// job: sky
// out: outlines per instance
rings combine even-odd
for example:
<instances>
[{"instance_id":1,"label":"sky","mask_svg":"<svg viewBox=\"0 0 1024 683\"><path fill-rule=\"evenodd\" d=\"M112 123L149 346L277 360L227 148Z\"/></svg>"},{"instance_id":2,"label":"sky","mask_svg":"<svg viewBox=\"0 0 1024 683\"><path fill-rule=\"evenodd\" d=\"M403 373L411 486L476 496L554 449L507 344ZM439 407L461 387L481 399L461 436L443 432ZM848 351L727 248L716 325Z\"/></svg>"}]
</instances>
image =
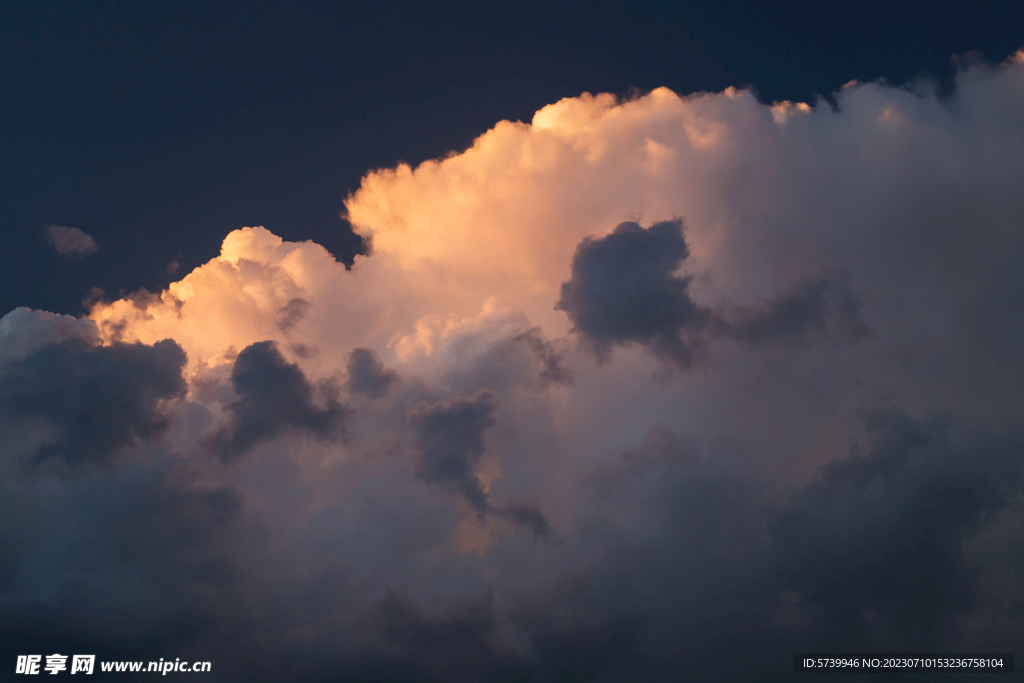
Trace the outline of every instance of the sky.
<instances>
[{"instance_id":1,"label":"sky","mask_svg":"<svg viewBox=\"0 0 1024 683\"><path fill-rule=\"evenodd\" d=\"M0 678L12 676L18 654L96 654L99 660L210 660L216 681L788 681L794 652L1011 652L1024 635L1024 224L1024 9L1013 3L981 3L944 15L927 5L789 6L623 3L350 7L310 4L10 3L0 12L3 152L0 170Z\"/></svg>"}]
</instances>

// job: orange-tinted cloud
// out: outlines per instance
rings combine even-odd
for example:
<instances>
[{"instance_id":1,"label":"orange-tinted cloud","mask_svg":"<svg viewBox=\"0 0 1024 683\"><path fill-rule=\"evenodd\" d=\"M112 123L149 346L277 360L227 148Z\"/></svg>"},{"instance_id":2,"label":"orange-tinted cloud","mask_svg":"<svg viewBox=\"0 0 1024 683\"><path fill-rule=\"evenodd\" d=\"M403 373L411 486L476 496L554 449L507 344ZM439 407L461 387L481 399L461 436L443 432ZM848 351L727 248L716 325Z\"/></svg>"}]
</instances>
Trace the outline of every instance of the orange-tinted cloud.
<instances>
[{"instance_id":1,"label":"orange-tinted cloud","mask_svg":"<svg viewBox=\"0 0 1024 683\"><path fill-rule=\"evenodd\" d=\"M0 520L0 542L17 562L0 565L0 625L15 626L48 605L40 633L73 625L99 642L141 643L124 633L225 653L245 678L302 679L286 662L316 661L326 675L480 680L489 677L556 679L560 670L626 680L667 679L687 669L709 680L752 680L783 652L815 642L829 649L968 649L1020 643L1019 599L1024 581L1011 548L1020 547L1024 405L1024 237L1020 161L1024 156L1024 64L1019 55L1005 65L961 71L953 97L853 81L836 94L836 105L761 104L746 90L681 96L662 88L631 100L585 95L544 107L529 123L500 122L461 154L370 174L345 203L350 220L375 249L347 270L317 244L285 242L263 227L229 232L220 254L159 294L95 305L85 320L19 309L0 321L0 428L6 520ZM30 462L43 444L82 444L101 430L105 471L70 475ZM171 382L113 382L135 366L97 347L162 359ZM111 408L89 410L107 396L127 395L143 410L119 432ZM282 661L253 667L250 653L266 646ZM62 362L70 378L102 373L107 383L60 382ZM14 409L42 396L61 410ZM133 576L130 592L109 577ZM81 353L53 353L72 342Z\"/></svg>"}]
</instances>

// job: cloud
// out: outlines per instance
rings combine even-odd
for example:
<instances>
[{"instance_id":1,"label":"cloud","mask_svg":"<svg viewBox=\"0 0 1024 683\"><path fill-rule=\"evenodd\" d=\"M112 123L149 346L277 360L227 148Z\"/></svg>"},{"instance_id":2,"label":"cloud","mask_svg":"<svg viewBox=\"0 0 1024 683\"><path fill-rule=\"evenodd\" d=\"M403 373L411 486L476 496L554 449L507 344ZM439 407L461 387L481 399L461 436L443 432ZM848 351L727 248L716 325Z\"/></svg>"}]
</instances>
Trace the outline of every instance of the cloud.
<instances>
[{"instance_id":1,"label":"cloud","mask_svg":"<svg viewBox=\"0 0 1024 683\"><path fill-rule=\"evenodd\" d=\"M307 314L310 303L297 297L292 299L279 310L279 318L278 325L282 332L287 332L297 324Z\"/></svg>"},{"instance_id":2,"label":"cloud","mask_svg":"<svg viewBox=\"0 0 1024 683\"><path fill-rule=\"evenodd\" d=\"M688 255L681 220L659 222L645 229L633 222L622 223L604 239L585 238L574 252L571 279L563 284L556 309L565 311L577 331L589 342L599 359L606 360L613 345L641 344L684 368L690 367L712 337L722 336L756 344L796 338L813 329L824 331L828 322L843 338L854 340L869 333L860 315L862 302L850 288L849 278L843 275L819 279L772 299L761 299L757 306L735 306L727 313L696 304L688 291L693 278L677 275Z\"/></svg>"},{"instance_id":3,"label":"cloud","mask_svg":"<svg viewBox=\"0 0 1024 683\"><path fill-rule=\"evenodd\" d=\"M535 506L524 503L514 503L507 506L500 511L503 515L515 522L528 528L535 536L543 538L548 536L551 531L551 525L540 510Z\"/></svg>"},{"instance_id":4,"label":"cloud","mask_svg":"<svg viewBox=\"0 0 1024 683\"><path fill-rule=\"evenodd\" d=\"M100 342L98 329L93 321L87 318L79 319L69 315L61 315L19 307L0 318L0 363L9 363L23 360L28 355L44 346L73 339L80 339L94 345Z\"/></svg>"},{"instance_id":5,"label":"cloud","mask_svg":"<svg viewBox=\"0 0 1024 683\"><path fill-rule=\"evenodd\" d=\"M397 373L385 367L376 353L372 349L358 348L350 352L347 368L348 379L346 385L351 392L366 395L372 398L378 398L384 395L397 379Z\"/></svg>"},{"instance_id":6,"label":"cloud","mask_svg":"<svg viewBox=\"0 0 1024 683\"><path fill-rule=\"evenodd\" d=\"M850 288L848 277L841 274L830 278L823 278L803 285L794 291L783 294L774 299L762 299L757 306L740 306L725 314L719 314L716 321L717 333L751 343L758 344L797 337L810 330L824 331L829 326L833 327L841 338L852 341L868 335L870 331L860 315L864 303Z\"/></svg>"},{"instance_id":7,"label":"cloud","mask_svg":"<svg viewBox=\"0 0 1024 683\"><path fill-rule=\"evenodd\" d=\"M81 256L91 255L97 251L98 246L94 238L78 228L52 224L47 226L46 231L47 239L56 252L62 255Z\"/></svg>"},{"instance_id":8,"label":"cloud","mask_svg":"<svg viewBox=\"0 0 1024 683\"><path fill-rule=\"evenodd\" d=\"M535 537L545 538L551 533L551 525L537 506L522 502L515 502L499 508L494 507L475 469L487 450L484 441L485 430L496 425L496 411L500 404L491 391L482 390L471 396L430 404L422 402L409 412L409 421L416 433L416 443L420 456L415 470L417 478L462 495L482 520L491 513L529 529Z\"/></svg>"},{"instance_id":9,"label":"cloud","mask_svg":"<svg viewBox=\"0 0 1024 683\"><path fill-rule=\"evenodd\" d=\"M170 339L149 346L137 343L96 346L84 339L72 338L46 345L17 361L0 366L0 406L6 419L19 425L37 419L49 428L31 457L36 464L56 457L70 465L89 463L108 464L119 450L159 437L168 427L168 419L160 409L162 402L183 397L187 386L181 372L186 358L180 347Z\"/></svg>"},{"instance_id":10,"label":"cloud","mask_svg":"<svg viewBox=\"0 0 1024 683\"><path fill-rule=\"evenodd\" d=\"M206 365L216 366L230 361L238 350L262 341L273 340L287 353L293 346L302 345L312 351L324 346L331 350L365 341L361 331L374 325L381 312L374 301L354 296L356 283L345 277L346 271L324 248L311 242L287 243L263 228L248 228L231 232L225 239L220 256L188 273L162 293L147 300L126 299L93 305L90 315L105 340L129 339L149 342L172 337L188 352L190 373ZM321 373L337 365L334 356L322 359L327 367L317 367L315 354L309 353L310 362ZM325 310L346 311L338 316L325 314Z\"/></svg>"},{"instance_id":11,"label":"cloud","mask_svg":"<svg viewBox=\"0 0 1024 683\"><path fill-rule=\"evenodd\" d=\"M1024 462L1020 456L1024 441L1018 432L990 434L967 430L944 417L918 423L897 411L872 414L868 421L873 441L866 453L831 462L820 470L817 478L772 516L771 526L789 584L808 602L822 607L821 628L830 630L829 640L842 646L882 648L896 645L926 650L939 647L956 632L951 615L981 609L982 601L976 576L965 556L965 543L999 511L1014 504L1024 488Z\"/></svg>"},{"instance_id":12,"label":"cloud","mask_svg":"<svg viewBox=\"0 0 1024 683\"><path fill-rule=\"evenodd\" d=\"M689 280L674 274L688 255L680 221L663 221L645 229L633 222L620 223L610 235L601 239L586 238L577 248L573 258L571 279L561 285L561 296L555 308L565 311L573 322L574 328L589 339L600 357L607 357L611 346L631 342L643 343L685 367L691 364L693 355L699 345L697 334L707 325L711 313L693 302L687 291Z\"/></svg>"},{"instance_id":13,"label":"cloud","mask_svg":"<svg viewBox=\"0 0 1024 683\"><path fill-rule=\"evenodd\" d=\"M515 341L521 341L528 345L535 357L538 364L538 377L542 385L553 384L566 384L570 386L573 382L574 374L572 370L564 365L564 350L559 350L559 344L546 340L539 327L534 327L514 338Z\"/></svg>"},{"instance_id":14,"label":"cloud","mask_svg":"<svg viewBox=\"0 0 1024 683\"><path fill-rule=\"evenodd\" d=\"M219 254L155 296L95 303L86 319L18 309L0 319L0 620L22 652L91 651L125 659L213 659L222 680L675 680L788 680L786 653L798 651L1011 651L1023 636L1024 548L1022 270L1024 60L963 70L952 96L858 83L835 94L836 107L786 102L767 107L740 89L684 96L662 89L630 99L585 95L546 106L528 122L500 122L463 152L419 165L372 171L346 202L348 218L375 246L348 270L318 244L285 241L260 226L230 231Z\"/></svg>"},{"instance_id":15,"label":"cloud","mask_svg":"<svg viewBox=\"0 0 1024 683\"><path fill-rule=\"evenodd\" d=\"M285 360L273 341L265 341L250 345L238 354L231 371L231 384L238 399L227 406L228 421L208 441L209 447L227 462L243 455L259 444L269 441L288 429L299 430L320 439L332 439L340 435L347 411L336 399L328 397L323 408L315 404L313 387L298 366Z\"/></svg>"},{"instance_id":16,"label":"cloud","mask_svg":"<svg viewBox=\"0 0 1024 683\"><path fill-rule=\"evenodd\" d=\"M422 454L415 470L418 477L464 495L467 500L481 515L489 510L489 503L482 486L473 473L473 467L485 452L484 431L496 423L495 413L499 403L491 391L483 390L472 396L432 404L420 403L409 414L409 420L416 433L416 444Z\"/></svg>"}]
</instances>

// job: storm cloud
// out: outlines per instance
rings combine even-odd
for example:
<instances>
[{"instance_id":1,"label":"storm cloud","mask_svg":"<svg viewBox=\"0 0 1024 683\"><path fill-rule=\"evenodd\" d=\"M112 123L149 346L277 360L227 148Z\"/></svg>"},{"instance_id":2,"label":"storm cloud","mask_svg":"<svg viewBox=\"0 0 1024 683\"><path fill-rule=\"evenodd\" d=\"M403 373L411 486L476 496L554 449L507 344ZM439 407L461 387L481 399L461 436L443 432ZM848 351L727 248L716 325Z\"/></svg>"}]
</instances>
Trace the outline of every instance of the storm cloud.
<instances>
[{"instance_id":1,"label":"storm cloud","mask_svg":"<svg viewBox=\"0 0 1024 683\"><path fill-rule=\"evenodd\" d=\"M208 446L224 460L230 460L243 455L259 444L271 440L286 430L292 429L309 434L318 439L333 439L342 433L342 423L347 411L336 399L328 397L323 408L314 403L314 389L297 364L286 362L273 341L254 343L239 353L231 373L231 384L239 399L227 406L228 420L208 441Z\"/></svg>"},{"instance_id":2,"label":"storm cloud","mask_svg":"<svg viewBox=\"0 0 1024 683\"><path fill-rule=\"evenodd\" d=\"M164 340L151 346L138 343L95 346L87 340L73 337L64 341L43 346L20 360L0 365L0 410L4 419L19 424L38 419L46 429L31 459L37 463L54 457L70 465L89 463L108 464L118 451L158 437L167 429L168 419L161 409L161 402L183 398L187 385L181 373L186 355L173 340Z\"/></svg>"},{"instance_id":3,"label":"storm cloud","mask_svg":"<svg viewBox=\"0 0 1024 683\"><path fill-rule=\"evenodd\" d=\"M716 333L754 344L796 339L810 331L823 333L830 329L840 340L855 341L871 332L861 317L862 301L851 289L848 277L840 273L832 277L821 278L775 298L763 300L756 306L741 306L717 316Z\"/></svg>"},{"instance_id":4,"label":"storm cloud","mask_svg":"<svg viewBox=\"0 0 1024 683\"><path fill-rule=\"evenodd\" d=\"M612 346L633 342L645 344L683 366L689 366L702 341L699 334L708 324L711 314L692 300L688 294L689 278L678 276L676 272L688 255L681 220L657 222L646 229L633 222L620 223L608 236L598 239L587 238L577 248L572 260L572 278L561 285L561 297L555 307L565 311L574 324L574 328L591 341L599 357L606 358Z\"/></svg>"},{"instance_id":5,"label":"storm cloud","mask_svg":"<svg viewBox=\"0 0 1024 683\"><path fill-rule=\"evenodd\" d=\"M495 413L500 403L491 391L482 390L472 396L431 404L421 403L409 413L409 421L416 433L416 444L422 454L416 468L416 475L424 480L461 493L481 515L489 510L489 502L480 482L472 473L473 467L485 452L484 432L496 423Z\"/></svg>"},{"instance_id":6,"label":"storm cloud","mask_svg":"<svg viewBox=\"0 0 1024 683\"><path fill-rule=\"evenodd\" d=\"M93 652L105 658L210 660L220 681L593 681L790 680L794 651L1010 651L1024 638L1024 363L1020 351L1024 195L1017 167L1024 155L1024 57L963 70L948 98L876 83L851 84L834 94L835 106L785 102L767 106L743 90L682 96L662 88L627 100L586 94L543 107L530 122L500 122L464 152L422 164L372 171L346 200L347 219L375 248L347 269L318 244L286 241L261 226L231 230L217 255L156 295L95 304L83 319L18 309L0 319L0 622L20 653Z\"/></svg>"},{"instance_id":7,"label":"storm cloud","mask_svg":"<svg viewBox=\"0 0 1024 683\"><path fill-rule=\"evenodd\" d=\"M689 292L692 277L677 274L688 256L681 219L653 224L647 230L632 222L621 223L606 238L585 238L574 252L571 279L563 283L556 309L565 311L574 325L573 329L587 340L601 360L606 360L612 346L636 343L651 349L655 353L687 369L714 337L725 337L756 344L795 340L813 330L824 333L828 327L842 340L853 341L869 332L860 314L863 303L851 289L847 274L820 278L774 298L763 299L755 306L734 306L726 310L716 310L695 302Z\"/></svg>"},{"instance_id":8,"label":"storm cloud","mask_svg":"<svg viewBox=\"0 0 1024 683\"><path fill-rule=\"evenodd\" d=\"M397 379L397 374L392 370L387 369L373 349L357 348L350 353L347 365L347 387L352 393L364 394L372 398L378 398L384 395Z\"/></svg>"},{"instance_id":9,"label":"storm cloud","mask_svg":"<svg viewBox=\"0 0 1024 683\"><path fill-rule=\"evenodd\" d=\"M788 584L809 604L820 607L821 640L831 646L878 649L897 647L927 651L938 649L961 636L957 616L987 609L977 571L993 558L968 557L969 540L987 526L997 525L998 514L1015 506L1024 490L1024 436L1017 430L991 433L961 424L944 415L920 423L897 411L887 410L867 416L872 441L864 453L833 461L822 467L814 481L793 496L771 519L772 532Z\"/></svg>"}]
</instances>

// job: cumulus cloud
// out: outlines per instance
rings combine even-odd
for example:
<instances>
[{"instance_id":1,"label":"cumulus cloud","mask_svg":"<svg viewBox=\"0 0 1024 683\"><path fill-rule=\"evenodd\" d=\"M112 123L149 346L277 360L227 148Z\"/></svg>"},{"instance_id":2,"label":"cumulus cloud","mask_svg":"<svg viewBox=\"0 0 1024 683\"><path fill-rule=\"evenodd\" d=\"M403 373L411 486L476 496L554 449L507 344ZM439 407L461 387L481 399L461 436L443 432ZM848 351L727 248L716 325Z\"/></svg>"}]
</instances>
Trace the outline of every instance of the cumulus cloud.
<instances>
[{"instance_id":1,"label":"cumulus cloud","mask_svg":"<svg viewBox=\"0 0 1024 683\"><path fill-rule=\"evenodd\" d=\"M107 464L118 450L158 437L168 427L168 419L160 410L162 402L182 397L187 387L181 373L186 358L180 347L170 339L149 346L138 343L96 346L83 339L73 337L61 342L45 345L22 359L0 365L0 405L5 419L17 423L37 419L45 428L31 458L36 463L56 457L71 465L93 462Z\"/></svg>"},{"instance_id":2,"label":"cumulus cloud","mask_svg":"<svg viewBox=\"0 0 1024 683\"><path fill-rule=\"evenodd\" d=\"M87 318L79 319L69 315L61 315L19 307L0 318L0 362L7 363L23 360L26 356L44 346L74 339L80 339L94 345L100 343L99 332L94 322Z\"/></svg>"},{"instance_id":3,"label":"cumulus cloud","mask_svg":"<svg viewBox=\"0 0 1024 683\"><path fill-rule=\"evenodd\" d=\"M348 270L318 244L287 242L260 226L230 231L218 255L155 296L96 303L83 320L19 308L0 321L0 626L23 652L78 650L127 659L212 659L222 680L676 680L787 680L794 651L1011 651L1024 635L1023 513L1024 335L1020 158L1024 157L1024 59L964 70L950 99L869 82L835 93L836 107L786 102L767 107L742 90L684 96L662 89L628 100L584 94L543 108L528 123L500 122L462 153L419 165L373 171L346 201L348 218L375 247ZM678 371L653 381L667 361Z\"/></svg>"},{"instance_id":4,"label":"cumulus cloud","mask_svg":"<svg viewBox=\"0 0 1024 683\"><path fill-rule=\"evenodd\" d=\"M98 246L94 238L80 229L73 227L51 224L46 227L46 233L47 239L56 252L62 255L79 256L91 255L97 251Z\"/></svg>"}]
</instances>

